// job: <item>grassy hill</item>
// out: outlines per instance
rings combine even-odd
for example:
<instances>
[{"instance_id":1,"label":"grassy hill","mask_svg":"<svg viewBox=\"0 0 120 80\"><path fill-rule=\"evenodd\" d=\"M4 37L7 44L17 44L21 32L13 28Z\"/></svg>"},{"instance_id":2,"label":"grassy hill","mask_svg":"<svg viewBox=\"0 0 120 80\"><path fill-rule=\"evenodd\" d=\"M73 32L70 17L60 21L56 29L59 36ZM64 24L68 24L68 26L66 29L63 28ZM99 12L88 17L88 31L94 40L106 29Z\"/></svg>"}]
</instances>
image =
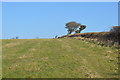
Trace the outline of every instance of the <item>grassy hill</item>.
<instances>
[{"instance_id":1,"label":"grassy hill","mask_svg":"<svg viewBox=\"0 0 120 80\"><path fill-rule=\"evenodd\" d=\"M2 57L3 55L3 78L116 78L118 77L117 72L118 68L117 61L118 63L117 56L118 56L117 51L116 49L111 49L113 48L103 46L103 47L100 46L89 42L81 41L83 40L71 39L10 39L6 40L3 40L2 46L3 52Z\"/></svg>"}]
</instances>

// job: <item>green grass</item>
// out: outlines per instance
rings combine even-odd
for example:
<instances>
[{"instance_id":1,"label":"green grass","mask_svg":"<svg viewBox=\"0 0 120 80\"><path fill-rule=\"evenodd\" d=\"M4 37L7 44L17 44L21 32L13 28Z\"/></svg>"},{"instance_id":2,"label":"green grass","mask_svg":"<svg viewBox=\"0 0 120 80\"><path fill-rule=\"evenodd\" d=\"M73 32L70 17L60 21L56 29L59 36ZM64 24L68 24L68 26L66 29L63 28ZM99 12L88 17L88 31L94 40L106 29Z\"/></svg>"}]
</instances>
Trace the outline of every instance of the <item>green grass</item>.
<instances>
[{"instance_id":1,"label":"green grass","mask_svg":"<svg viewBox=\"0 0 120 80\"><path fill-rule=\"evenodd\" d=\"M3 78L116 78L118 77L117 72L118 68L117 63L118 61L116 57L119 55L116 52L116 50L108 47L102 47L92 43L86 42L80 40L72 39L10 39L6 40L3 40L2 47L2 52L3 50L2 57L3 55L2 60L3 64L2 66L3 74Z\"/></svg>"}]
</instances>

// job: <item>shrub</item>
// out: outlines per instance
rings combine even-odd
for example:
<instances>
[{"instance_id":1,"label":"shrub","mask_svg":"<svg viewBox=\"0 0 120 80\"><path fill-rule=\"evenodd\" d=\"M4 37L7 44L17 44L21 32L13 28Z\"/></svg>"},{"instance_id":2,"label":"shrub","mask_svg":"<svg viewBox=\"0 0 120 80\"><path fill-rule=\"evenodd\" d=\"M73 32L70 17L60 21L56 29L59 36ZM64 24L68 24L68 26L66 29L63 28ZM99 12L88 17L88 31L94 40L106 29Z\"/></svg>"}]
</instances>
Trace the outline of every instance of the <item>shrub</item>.
<instances>
[{"instance_id":1,"label":"shrub","mask_svg":"<svg viewBox=\"0 0 120 80\"><path fill-rule=\"evenodd\" d=\"M114 27L110 30L110 34L112 38L120 44L120 26L112 26Z\"/></svg>"}]
</instances>

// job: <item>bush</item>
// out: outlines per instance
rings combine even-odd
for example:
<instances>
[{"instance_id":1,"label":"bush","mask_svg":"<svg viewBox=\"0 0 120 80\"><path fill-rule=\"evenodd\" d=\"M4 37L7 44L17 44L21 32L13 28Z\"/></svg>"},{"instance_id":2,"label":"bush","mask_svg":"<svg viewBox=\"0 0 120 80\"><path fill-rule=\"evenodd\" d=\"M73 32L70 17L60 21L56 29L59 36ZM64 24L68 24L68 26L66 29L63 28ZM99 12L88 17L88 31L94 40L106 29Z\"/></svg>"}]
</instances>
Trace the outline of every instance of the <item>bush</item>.
<instances>
[{"instance_id":1,"label":"bush","mask_svg":"<svg viewBox=\"0 0 120 80\"><path fill-rule=\"evenodd\" d=\"M113 28L109 31L112 33L116 34L116 35L120 34L120 26L113 26Z\"/></svg>"},{"instance_id":2,"label":"bush","mask_svg":"<svg viewBox=\"0 0 120 80\"><path fill-rule=\"evenodd\" d=\"M114 27L110 30L110 34L115 41L117 41L120 45L120 26L112 26Z\"/></svg>"}]
</instances>

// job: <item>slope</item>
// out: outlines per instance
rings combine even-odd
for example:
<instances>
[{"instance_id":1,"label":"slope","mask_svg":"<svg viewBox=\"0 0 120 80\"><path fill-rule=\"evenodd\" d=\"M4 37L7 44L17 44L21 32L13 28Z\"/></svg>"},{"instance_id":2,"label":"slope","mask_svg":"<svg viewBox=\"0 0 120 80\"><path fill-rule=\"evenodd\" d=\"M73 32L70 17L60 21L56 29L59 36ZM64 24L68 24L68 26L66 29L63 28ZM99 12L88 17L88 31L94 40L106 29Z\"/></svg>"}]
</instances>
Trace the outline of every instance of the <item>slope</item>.
<instances>
[{"instance_id":1,"label":"slope","mask_svg":"<svg viewBox=\"0 0 120 80\"><path fill-rule=\"evenodd\" d=\"M3 78L116 78L118 77L117 72L118 68L117 63L118 62L116 57L117 57L118 54L117 54L116 50L109 47L102 47L95 44L79 40L73 39L9 39L7 40L3 40L2 48L3 50L2 59L3 65Z\"/></svg>"}]
</instances>

